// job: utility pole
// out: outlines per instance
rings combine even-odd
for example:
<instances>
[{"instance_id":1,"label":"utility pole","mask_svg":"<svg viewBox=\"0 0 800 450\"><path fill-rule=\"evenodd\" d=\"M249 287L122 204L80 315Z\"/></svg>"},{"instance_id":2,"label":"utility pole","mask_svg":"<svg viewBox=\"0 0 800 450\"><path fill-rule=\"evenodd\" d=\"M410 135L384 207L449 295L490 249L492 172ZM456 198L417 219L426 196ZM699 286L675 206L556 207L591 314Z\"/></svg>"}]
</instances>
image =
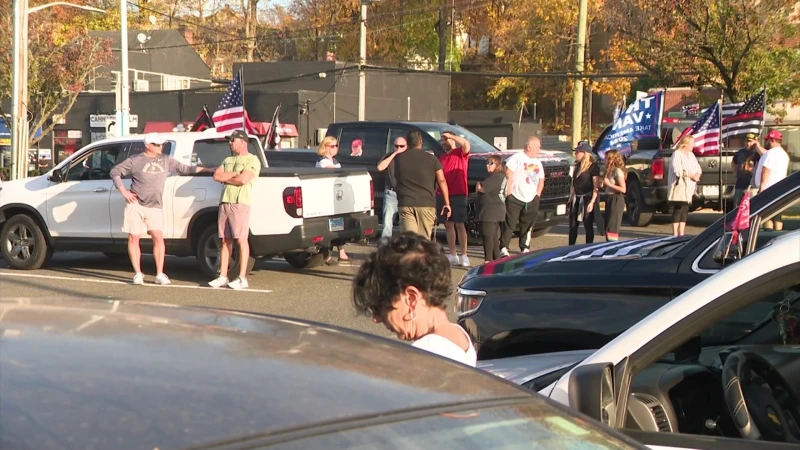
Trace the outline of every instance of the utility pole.
<instances>
[{"instance_id":1,"label":"utility pole","mask_svg":"<svg viewBox=\"0 0 800 450\"><path fill-rule=\"evenodd\" d=\"M445 10L446 0L440 0L440 6L438 15L439 25L438 33L439 43L438 66L438 71L445 71L445 62L447 54L447 24L446 26L447 19L447 15Z\"/></svg>"},{"instance_id":2,"label":"utility pole","mask_svg":"<svg viewBox=\"0 0 800 450\"><path fill-rule=\"evenodd\" d=\"M578 16L578 27L576 53L576 62L575 66L576 74L581 75L584 71L584 59L586 38L587 20L587 0L580 0ZM577 142L581 139L582 123L583 95L583 79L577 76L574 80L573 103L572 126L572 146L577 145Z\"/></svg>"},{"instance_id":3,"label":"utility pole","mask_svg":"<svg viewBox=\"0 0 800 450\"><path fill-rule=\"evenodd\" d=\"M126 136L130 134L129 131L129 90L128 49L128 36L127 13L127 0L120 0L121 39L121 102L121 107L117 114L117 128L119 136Z\"/></svg>"},{"instance_id":4,"label":"utility pole","mask_svg":"<svg viewBox=\"0 0 800 450\"><path fill-rule=\"evenodd\" d=\"M360 25L360 44L359 67L359 93L358 116L358 121L365 121L366 97L366 75L364 70L364 66L366 63L367 32L366 28L367 12L367 7L370 0L361 0Z\"/></svg>"}]
</instances>

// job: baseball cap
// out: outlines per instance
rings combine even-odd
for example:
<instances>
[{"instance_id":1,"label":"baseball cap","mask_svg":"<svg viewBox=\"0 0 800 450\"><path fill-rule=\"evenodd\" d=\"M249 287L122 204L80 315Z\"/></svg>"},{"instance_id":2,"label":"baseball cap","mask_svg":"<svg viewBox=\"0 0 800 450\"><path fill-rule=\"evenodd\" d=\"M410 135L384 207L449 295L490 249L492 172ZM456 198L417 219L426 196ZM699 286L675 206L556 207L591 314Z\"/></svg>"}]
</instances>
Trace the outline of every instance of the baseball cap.
<instances>
[{"instance_id":1,"label":"baseball cap","mask_svg":"<svg viewBox=\"0 0 800 450\"><path fill-rule=\"evenodd\" d=\"M748 141L752 140L756 140L758 136L754 133L747 133L746 136L746 140Z\"/></svg>"},{"instance_id":2,"label":"baseball cap","mask_svg":"<svg viewBox=\"0 0 800 450\"><path fill-rule=\"evenodd\" d=\"M765 140L773 140L782 141L783 137L781 132L777 130L774 129L769 131L765 137Z\"/></svg>"},{"instance_id":3,"label":"baseball cap","mask_svg":"<svg viewBox=\"0 0 800 450\"><path fill-rule=\"evenodd\" d=\"M591 153L592 151L592 147L589 143L588 141L580 141L573 151L578 152L584 152Z\"/></svg>"},{"instance_id":4,"label":"baseball cap","mask_svg":"<svg viewBox=\"0 0 800 450\"><path fill-rule=\"evenodd\" d=\"M242 130L237 130L228 135L227 138L229 140L237 139L241 139L247 141L248 139L248 135Z\"/></svg>"},{"instance_id":5,"label":"baseball cap","mask_svg":"<svg viewBox=\"0 0 800 450\"><path fill-rule=\"evenodd\" d=\"M150 144L159 145L164 144L165 140L159 133L155 132L151 132L151 133L146 134L144 140L145 144Z\"/></svg>"},{"instance_id":6,"label":"baseball cap","mask_svg":"<svg viewBox=\"0 0 800 450\"><path fill-rule=\"evenodd\" d=\"M351 146L358 146L363 145L363 143L361 139L356 139L352 141Z\"/></svg>"}]
</instances>

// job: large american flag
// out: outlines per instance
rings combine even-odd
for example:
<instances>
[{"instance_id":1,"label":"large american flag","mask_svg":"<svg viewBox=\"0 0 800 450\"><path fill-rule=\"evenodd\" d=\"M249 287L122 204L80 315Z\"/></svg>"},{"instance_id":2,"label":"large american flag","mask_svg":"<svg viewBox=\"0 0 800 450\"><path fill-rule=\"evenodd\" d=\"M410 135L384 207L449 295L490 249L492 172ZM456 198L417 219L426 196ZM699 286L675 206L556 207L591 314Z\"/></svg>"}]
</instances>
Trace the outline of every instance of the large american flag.
<instances>
[{"instance_id":1,"label":"large american flag","mask_svg":"<svg viewBox=\"0 0 800 450\"><path fill-rule=\"evenodd\" d=\"M764 119L764 115L766 108L766 92L763 88L759 93L745 101L737 110L734 114L723 119L722 126L722 138L728 138L734 136L750 133L759 134L765 123Z\"/></svg>"},{"instance_id":2,"label":"large american flag","mask_svg":"<svg viewBox=\"0 0 800 450\"><path fill-rule=\"evenodd\" d=\"M225 132L239 129L248 131L247 132L255 135L255 128L245 113L243 95L243 89L240 70L235 76L228 88L212 118L218 132Z\"/></svg>"},{"instance_id":3,"label":"large american flag","mask_svg":"<svg viewBox=\"0 0 800 450\"><path fill-rule=\"evenodd\" d=\"M706 108L700 118L690 127L682 133L681 138L687 134L691 134L694 138L694 153L699 156L718 154L720 149L720 101L716 101L713 106Z\"/></svg>"}]
</instances>

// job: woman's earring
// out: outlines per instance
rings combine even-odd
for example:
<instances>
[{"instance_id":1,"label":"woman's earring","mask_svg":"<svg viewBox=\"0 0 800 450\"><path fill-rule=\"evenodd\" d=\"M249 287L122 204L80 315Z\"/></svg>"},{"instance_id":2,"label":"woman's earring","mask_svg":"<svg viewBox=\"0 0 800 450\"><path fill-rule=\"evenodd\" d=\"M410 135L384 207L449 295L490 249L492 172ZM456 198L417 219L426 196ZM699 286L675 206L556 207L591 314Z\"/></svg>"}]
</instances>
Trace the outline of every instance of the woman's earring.
<instances>
[{"instance_id":1,"label":"woman's earring","mask_svg":"<svg viewBox=\"0 0 800 450\"><path fill-rule=\"evenodd\" d=\"M414 321L416 320L416 315L414 311L411 311L410 314L411 320Z\"/></svg>"}]
</instances>

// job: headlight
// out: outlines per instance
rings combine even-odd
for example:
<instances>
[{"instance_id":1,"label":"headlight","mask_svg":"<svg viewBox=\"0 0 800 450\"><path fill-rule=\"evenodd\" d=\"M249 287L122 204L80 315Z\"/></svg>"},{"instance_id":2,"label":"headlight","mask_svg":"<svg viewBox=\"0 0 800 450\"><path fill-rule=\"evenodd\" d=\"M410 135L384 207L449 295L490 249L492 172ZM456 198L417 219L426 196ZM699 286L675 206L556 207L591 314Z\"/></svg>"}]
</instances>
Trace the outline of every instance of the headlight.
<instances>
[{"instance_id":1,"label":"headlight","mask_svg":"<svg viewBox=\"0 0 800 450\"><path fill-rule=\"evenodd\" d=\"M459 288L458 291L455 309L459 319L461 318L475 313L479 308L486 295L486 292L482 291L463 289Z\"/></svg>"}]
</instances>

